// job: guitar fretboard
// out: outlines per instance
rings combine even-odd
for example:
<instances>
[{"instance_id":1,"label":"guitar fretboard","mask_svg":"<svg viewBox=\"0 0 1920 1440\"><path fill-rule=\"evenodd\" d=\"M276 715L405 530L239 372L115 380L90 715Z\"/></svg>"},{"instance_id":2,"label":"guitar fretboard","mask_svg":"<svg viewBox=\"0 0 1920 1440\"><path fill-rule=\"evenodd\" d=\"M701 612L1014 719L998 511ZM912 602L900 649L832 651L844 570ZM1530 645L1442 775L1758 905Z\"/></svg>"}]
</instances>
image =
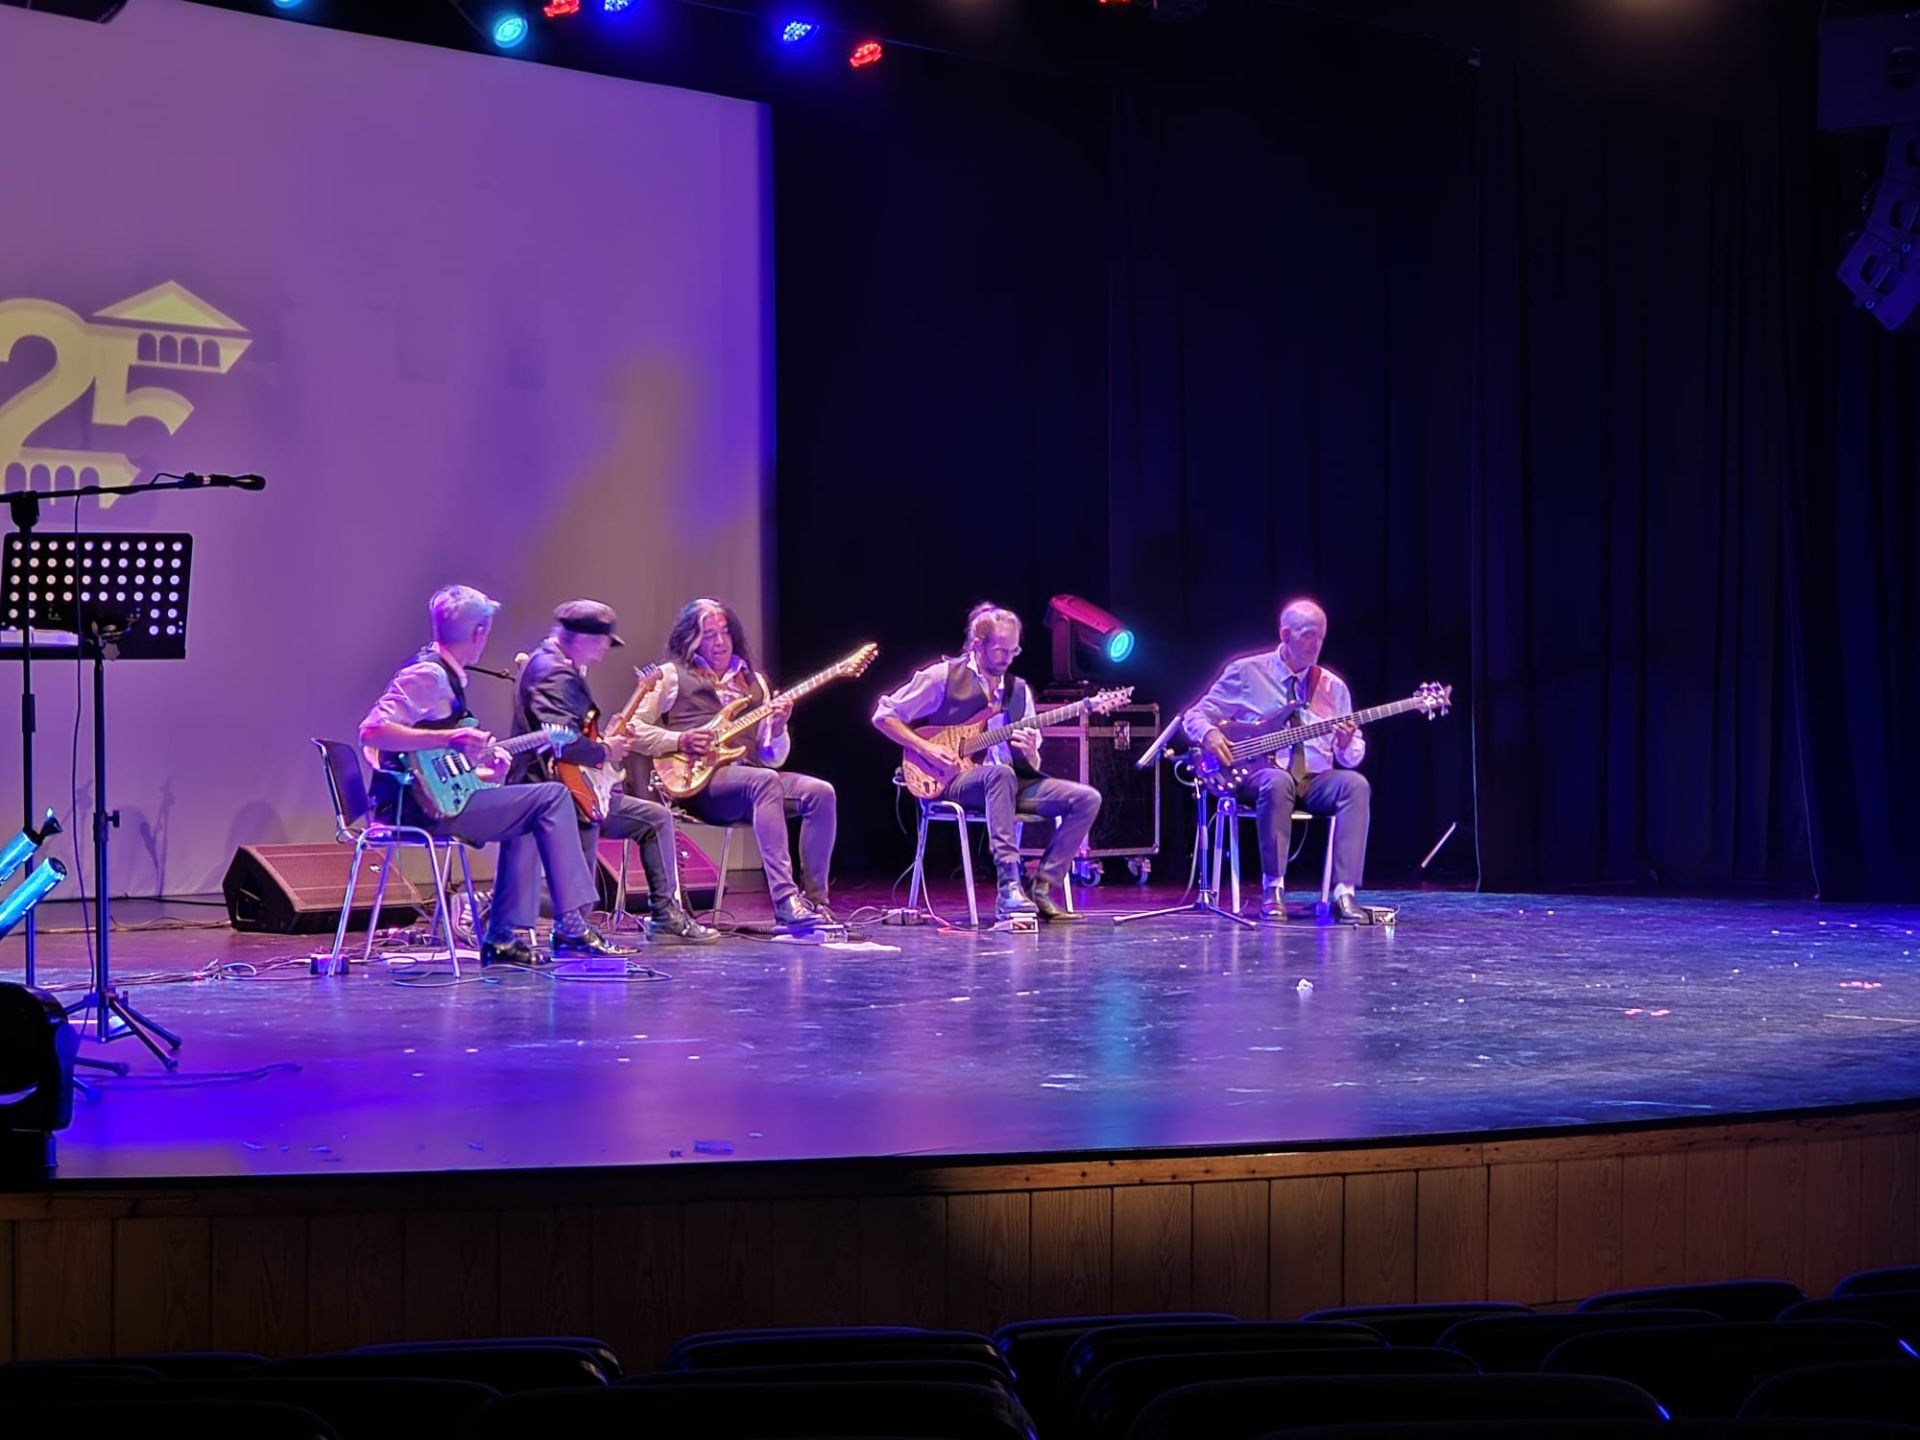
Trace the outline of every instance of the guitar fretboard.
<instances>
[{"instance_id":1,"label":"guitar fretboard","mask_svg":"<svg viewBox=\"0 0 1920 1440\"><path fill-rule=\"evenodd\" d=\"M1288 727L1270 735L1251 738L1233 743L1230 748L1235 761L1269 754L1331 732L1340 725L1351 723L1356 726L1410 711L1430 708L1430 702L1424 697L1412 697L1350 714L1316 721L1304 725Z\"/></svg>"},{"instance_id":2,"label":"guitar fretboard","mask_svg":"<svg viewBox=\"0 0 1920 1440\"><path fill-rule=\"evenodd\" d=\"M1086 710L1091 705L1091 698L1073 702L986 730L966 744L961 753L968 756L980 753L1008 740L1015 731L1025 728L1036 728L1058 723Z\"/></svg>"},{"instance_id":3,"label":"guitar fretboard","mask_svg":"<svg viewBox=\"0 0 1920 1440\"><path fill-rule=\"evenodd\" d=\"M795 701L840 675L843 669L843 664L836 664L802 681L782 692L771 701L744 713L716 736L716 740L722 743L753 729L768 718L776 701Z\"/></svg>"}]
</instances>

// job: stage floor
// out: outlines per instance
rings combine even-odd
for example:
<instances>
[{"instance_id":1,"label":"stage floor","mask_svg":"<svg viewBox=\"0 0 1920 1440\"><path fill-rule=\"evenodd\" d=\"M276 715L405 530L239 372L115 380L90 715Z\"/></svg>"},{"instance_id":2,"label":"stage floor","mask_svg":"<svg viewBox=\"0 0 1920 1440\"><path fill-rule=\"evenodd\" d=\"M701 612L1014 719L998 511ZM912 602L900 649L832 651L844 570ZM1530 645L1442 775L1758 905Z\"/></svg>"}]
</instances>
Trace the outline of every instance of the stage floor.
<instances>
[{"instance_id":1,"label":"stage floor","mask_svg":"<svg viewBox=\"0 0 1920 1440\"><path fill-rule=\"evenodd\" d=\"M58 1145L62 1180L652 1165L910 1155L1048 1155L1253 1147L1584 1126L1911 1100L1920 1095L1920 911L1801 903L1376 892L1366 898L1401 909L1398 927L1241 930L1202 916L1046 929L1036 936L867 926L865 952L737 939L706 949L657 947L640 957L666 978L641 981L471 969L461 983L384 963L329 981L305 973L309 937L241 936L223 928L115 931L115 973L137 1005L186 1040L171 1077L130 1038L83 1052L132 1063L129 1078L97 1077ZM40 982L73 999L83 989L85 950L79 935L42 939ZM1177 898L1127 887L1086 892L1082 903L1102 913ZM0 952L7 979L19 979L18 940ZM159 983L215 965L224 978ZM72 924L71 907L48 907L49 925Z\"/></svg>"}]
</instances>

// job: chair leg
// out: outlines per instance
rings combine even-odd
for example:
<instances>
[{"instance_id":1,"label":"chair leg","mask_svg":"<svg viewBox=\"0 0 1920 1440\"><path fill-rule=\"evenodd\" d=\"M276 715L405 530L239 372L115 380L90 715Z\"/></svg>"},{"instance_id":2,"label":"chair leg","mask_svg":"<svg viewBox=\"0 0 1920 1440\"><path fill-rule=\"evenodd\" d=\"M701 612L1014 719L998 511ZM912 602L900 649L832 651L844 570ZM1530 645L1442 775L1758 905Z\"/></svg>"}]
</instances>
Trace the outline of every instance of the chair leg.
<instances>
[{"instance_id":1,"label":"chair leg","mask_svg":"<svg viewBox=\"0 0 1920 1440\"><path fill-rule=\"evenodd\" d=\"M471 873L467 849L465 843L456 843L455 850L459 857L464 890L467 900L476 949L485 942L479 914L477 894Z\"/></svg>"},{"instance_id":2,"label":"chair leg","mask_svg":"<svg viewBox=\"0 0 1920 1440\"><path fill-rule=\"evenodd\" d=\"M1073 863L1071 859L1062 878L1062 901L1067 913L1075 913L1073 894ZM1055 817L1054 826L1056 831L1060 828L1064 817Z\"/></svg>"},{"instance_id":3,"label":"chair leg","mask_svg":"<svg viewBox=\"0 0 1920 1440\"><path fill-rule=\"evenodd\" d=\"M1243 906L1242 889L1242 815L1237 802L1230 802L1227 808L1227 822L1230 833L1231 908L1234 914L1240 914Z\"/></svg>"},{"instance_id":4,"label":"chair leg","mask_svg":"<svg viewBox=\"0 0 1920 1440\"><path fill-rule=\"evenodd\" d=\"M980 924L971 853L970 837L965 813L956 808L955 826L960 848L964 885L969 914L970 927L977 930Z\"/></svg>"},{"instance_id":5,"label":"chair leg","mask_svg":"<svg viewBox=\"0 0 1920 1440\"><path fill-rule=\"evenodd\" d=\"M1330 906L1332 879L1338 819L1336 815L1328 815L1327 820L1326 855L1323 867L1323 880L1320 901L1322 907Z\"/></svg>"},{"instance_id":6,"label":"chair leg","mask_svg":"<svg viewBox=\"0 0 1920 1440\"><path fill-rule=\"evenodd\" d=\"M451 910L446 887L446 871L443 867L450 867L450 858L444 855L440 846L432 845L428 847L433 876L436 906L436 929L445 942L456 979L460 976L458 952Z\"/></svg>"},{"instance_id":7,"label":"chair leg","mask_svg":"<svg viewBox=\"0 0 1920 1440\"><path fill-rule=\"evenodd\" d=\"M342 953L360 873L360 864L365 847L363 841L356 840L350 872L337 925L333 946L322 973L330 977L338 973L342 958Z\"/></svg>"},{"instance_id":8,"label":"chair leg","mask_svg":"<svg viewBox=\"0 0 1920 1440\"><path fill-rule=\"evenodd\" d=\"M717 870L717 878L714 896L713 909L716 917L722 908L730 862L731 845L734 826L722 826L722 841Z\"/></svg>"},{"instance_id":9,"label":"chair leg","mask_svg":"<svg viewBox=\"0 0 1920 1440\"><path fill-rule=\"evenodd\" d=\"M381 868L369 918L361 960L363 964L369 961L373 939L377 931L378 923L396 852L399 847L395 844L390 843L384 848Z\"/></svg>"},{"instance_id":10,"label":"chair leg","mask_svg":"<svg viewBox=\"0 0 1920 1440\"><path fill-rule=\"evenodd\" d=\"M929 818L924 802L918 805L918 820L916 846L911 873L907 910L910 914L917 912L922 894L925 889L924 858L928 836Z\"/></svg>"}]
</instances>

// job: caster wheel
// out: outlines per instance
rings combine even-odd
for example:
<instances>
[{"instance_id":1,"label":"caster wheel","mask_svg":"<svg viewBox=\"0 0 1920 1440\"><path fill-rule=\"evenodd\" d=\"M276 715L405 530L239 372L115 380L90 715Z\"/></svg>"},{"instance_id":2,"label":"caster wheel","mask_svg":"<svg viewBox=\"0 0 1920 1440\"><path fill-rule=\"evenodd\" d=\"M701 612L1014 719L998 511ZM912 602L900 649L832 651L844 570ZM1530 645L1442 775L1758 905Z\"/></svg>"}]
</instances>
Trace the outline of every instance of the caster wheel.
<instances>
[{"instance_id":1,"label":"caster wheel","mask_svg":"<svg viewBox=\"0 0 1920 1440\"><path fill-rule=\"evenodd\" d=\"M1139 885L1144 885L1148 883L1151 877L1152 869L1152 860L1148 857L1131 858L1126 863L1133 882Z\"/></svg>"},{"instance_id":2,"label":"caster wheel","mask_svg":"<svg viewBox=\"0 0 1920 1440\"><path fill-rule=\"evenodd\" d=\"M1079 886L1091 888L1100 885L1104 875L1104 868L1102 862L1095 860L1076 860L1071 867L1074 883Z\"/></svg>"}]
</instances>

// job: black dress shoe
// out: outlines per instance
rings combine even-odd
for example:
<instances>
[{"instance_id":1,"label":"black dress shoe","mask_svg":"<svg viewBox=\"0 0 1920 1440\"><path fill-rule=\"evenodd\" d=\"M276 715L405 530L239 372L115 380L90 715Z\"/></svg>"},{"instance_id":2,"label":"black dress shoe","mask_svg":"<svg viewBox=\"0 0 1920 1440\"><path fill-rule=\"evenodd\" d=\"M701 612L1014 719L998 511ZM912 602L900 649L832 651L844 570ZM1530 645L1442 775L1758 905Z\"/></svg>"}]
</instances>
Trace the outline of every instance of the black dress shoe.
<instances>
[{"instance_id":1,"label":"black dress shoe","mask_svg":"<svg viewBox=\"0 0 1920 1440\"><path fill-rule=\"evenodd\" d=\"M484 942L480 949L480 962L483 969L499 965L536 966L548 963L526 939L517 935L508 939Z\"/></svg>"},{"instance_id":2,"label":"black dress shoe","mask_svg":"<svg viewBox=\"0 0 1920 1440\"><path fill-rule=\"evenodd\" d=\"M646 923L646 932L649 939L676 943L701 945L714 943L721 939L721 931L696 921L677 903L671 903L650 916Z\"/></svg>"},{"instance_id":3,"label":"black dress shoe","mask_svg":"<svg viewBox=\"0 0 1920 1440\"><path fill-rule=\"evenodd\" d=\"M554 958L586 958L590 957L613 958L630 957L639 953L636 948L609 941L590 925L579 933L568 935L555 934L552 938L551 948Z\"/></svg>"},{"instance_id":4,"label":"black dress shoe","mask_svg":"<svg viewBox=\"0 0 1920 1440\"><path fill-rule=\"evenodd\" d=\"M1284 889L1270 888L1265 893L1257 915L1261 924L1278 925L1287 923L1289 918L1286 908Z\"/></svg>"},{"instance_id":5,"label":"black dress shoe","mask_svg":"<svg viewBox=\"0 0 1920 1440\"><path fill-rule=\"evenodd\" d=\"M790 929L809 930L822 923L822 916L804 896L796 894L776 903L774 914L776 924Z\"/></svg>"},{"instance_id":6,"label":"black dress shoe","mask_svg":"<svg viewBox=\"0 0 1920 1440\"><path fill-rule=\"evenodd\" d=\"M819 923L830 925L838 925L842 923L825 899L820 897L809 895L807 900L819 918Z\"/></svg>"},{"instance_id":7,"label":"black dress shoe","mask_svg":"<svg viewBox=\"0 0 1920 1440\"><path fill-rule=\"evenodd\" d=\"M1371 919L1356 903L1352 895L1343 892L1333 895L1331 903L1331 914L1336 923L1362 925L1371 923Z\"/></svg>"},{"instance_id":8,"label":"black dress shoe","mask_svg":"<svg viewBox=\"0 0 1920 1440\"><path fill-rule=\"evenodd\" d=\"M1055 898L1051 883L1036 877L1029 887L1028 893L1041 921L1048 923L1078 923L1085 919L1082 915L1065 909Z\"/></svg>"}]
</instances>

